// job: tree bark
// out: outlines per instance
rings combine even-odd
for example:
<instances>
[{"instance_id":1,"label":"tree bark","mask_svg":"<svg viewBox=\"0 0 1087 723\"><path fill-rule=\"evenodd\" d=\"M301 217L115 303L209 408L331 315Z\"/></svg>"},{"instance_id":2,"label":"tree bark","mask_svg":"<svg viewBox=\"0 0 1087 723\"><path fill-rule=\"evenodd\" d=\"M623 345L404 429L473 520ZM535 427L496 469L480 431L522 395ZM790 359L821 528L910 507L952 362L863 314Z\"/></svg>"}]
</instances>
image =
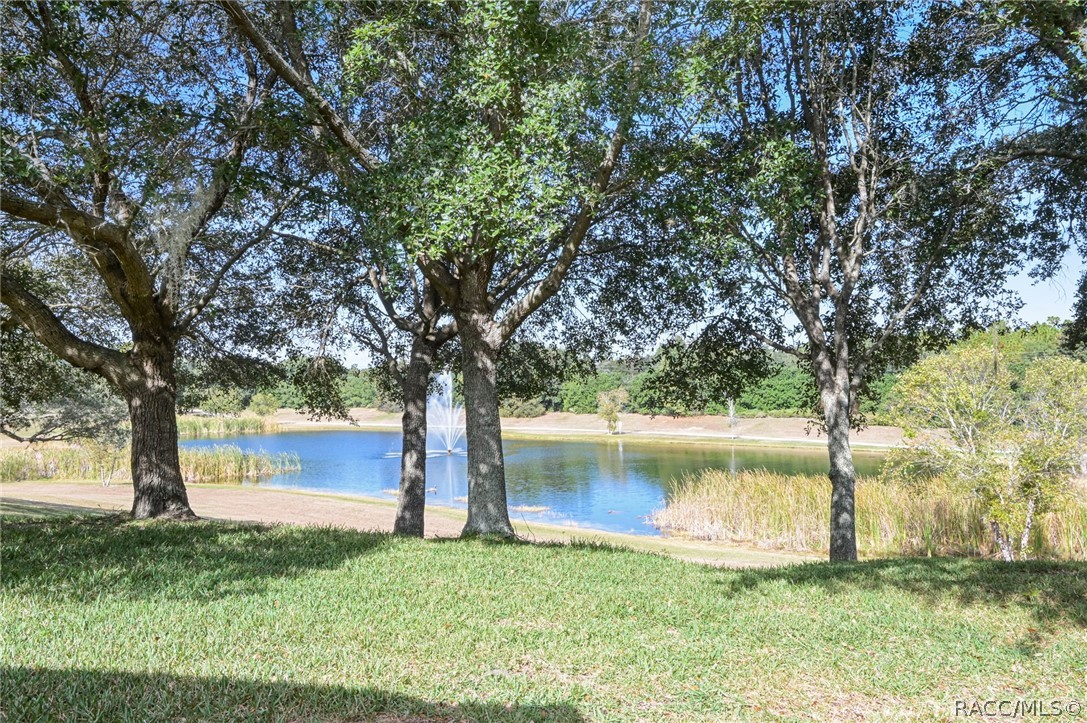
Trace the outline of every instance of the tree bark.
<instances>
[{"instance_id":1,"label":"tree bark","mask_svg":"<svg viewBox=\"0 0 1087 723\"><path fill-rule=\"evenodd\" d=\"M466 407L466 433L468 449L468 518L461 535L497 535L510 538L515 535L508 513L497 387L497 364L502 341L497 325L483 313L475 312L458 319L462 346L463 378Z\"/></svg>"},{"instance_id":2,"label":"tree bark","mask_svg":"<svg viewBox=\"0 0 1087 723\"><path fill-rule=\"evenodd\" d=\"M1011 562L1015 561L1015 554L1011 544L1005 535L999 523L994 520L990 520L990 526L994 539L998 546L1001 552L1002 559L1007 562Z\"/></svg>"},{"instance_id":3,"label":"tree bark","mask_svg":"<svg viewBox=\"0 0 1087 723\"><path fill-rule=\"evenodd\" d=\"M1037 493L1029 497L1024 524L1024 528L1022 532L1019 547L1019 559L1027 559L1033 520L1037 506L1038 495Z\"/></svg>"},{"instance_id":4,"label":"tree bark","mask_svg":"<svg viewBox=\"0 0 1087 723\"><path fill-rule=\"evenodd\" d=\"M176 386L173 370L173 352L165 345L148 345L138 342L128 358L134 377L125 389L132 429L131 459L134 499L131 515L134 519L162 518L171 519L196 519L190 507L179 464L176 410Z\"/></svg>"},{"instance_id":5,"label":"tree bark","mask_svg":"<svg viewBox=\"0 0 1087 723\"><path fill-rule=\"evenodd\" d=\"M402 455L398 502L393 534L423 537L426 487L426 467L427 423L426 410L428 386L433 364L434 348L424 339L415 337L408 368L403 378Z\"/></svg>"},{"instance_id":6,"label":"tree bark","mask_svg":"<svg viewBox=\"0 0 1087 723\"><path fill-rule=\"evenodd\" d=\"M849 413L850 409L850 395L848 384L843 388L838 383L823 394L824 420L827 428L830 469L829 473L832 489L830 517L830 545L829 556L831 561L857 561L855 509L855 495L856 473L853 462L849 437L850 427Z\"/></svg>"}]
</instances>

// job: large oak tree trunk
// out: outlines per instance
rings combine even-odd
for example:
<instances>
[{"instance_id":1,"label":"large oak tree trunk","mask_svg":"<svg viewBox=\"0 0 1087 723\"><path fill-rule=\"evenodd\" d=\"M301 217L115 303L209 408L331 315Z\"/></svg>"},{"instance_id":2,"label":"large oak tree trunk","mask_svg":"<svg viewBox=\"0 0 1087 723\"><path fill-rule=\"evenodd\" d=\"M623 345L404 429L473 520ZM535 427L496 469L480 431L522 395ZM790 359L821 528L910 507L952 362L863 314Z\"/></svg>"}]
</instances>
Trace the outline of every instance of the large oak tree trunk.
<instances>
[{"instance_id":1,"label":"large oak tree trunk","mask_svg":"<svg viewBox=\"0 0 1087 723\"><path fill-rule=\"evenodd\" d=\"M426 462L427 428L426 407L428 386L433 364L434 349L425 340L417 338L413 343L409 365L403 379L402 456L398 502L394 530L395 534L420 537L424 536L424 519L426 487Z\"/></svg>"},{"instance_id":2,"label":"large oak tree trunk","mask_svg":"<svg viewBox=\"0 0 1087 723\"><path fill-rule=\"evenodd\" d=\"M482 314L469 314L460 319L468 456L468 517L462 535L498 535L508 537L515 536L508 514L497 387L497 365L501 342L498 331L493 322Z\"/></svg>"},{"instance_id":3,"label":"large oak tree trunk","mask_svg":"<svg viewBox=\"0 0 1087 723\"><path fill-rule=\"evenodd\" d=\"M138 343L128 358L134 377L125 390L132 428L131 469L134 491L134 499L131 514L134 519L160 518L175 519L196 519L189 505L179 463L176 411L176 384L174 379L172 350L164 346L152 346Z\"/></svg>"},{"instance_id":4,"label":"large oak tree trunk","mask_svg":"<svg viewBox=\"0 0 1087 723\"><path fill-rule=\"evenodd\" d=\"M827 428L830 469L829 475L832 487L830 518L830 548L829 555L831 561L856 561L857 555L855 508L855 495L856 473L853 462L849 437L850 429L850 394L847 386L836 385L823 393L824 419Z\"/></svg>"}]
</instances>

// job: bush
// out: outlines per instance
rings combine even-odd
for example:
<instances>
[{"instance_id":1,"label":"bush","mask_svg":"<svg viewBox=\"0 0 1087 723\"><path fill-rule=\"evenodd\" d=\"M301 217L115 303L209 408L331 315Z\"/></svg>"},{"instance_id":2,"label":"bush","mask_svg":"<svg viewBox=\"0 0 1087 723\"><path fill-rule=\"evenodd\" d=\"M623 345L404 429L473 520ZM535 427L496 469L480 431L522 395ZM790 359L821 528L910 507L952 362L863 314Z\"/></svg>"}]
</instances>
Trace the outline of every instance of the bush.
<instances>
[{"instance_id":1,"label":"bush","mask_svg":"<svg viewBox=\"0 0 1087 723\"><path fill-rule=\"evenodd\" d=\"M500 413L502 417L517 418L525 418L538 417L544 415L547 411L543 403L537 399L528 399L513 398L503 401L500 407Z\"/></svg>"},{"instance_id":2,"label":"bush","mask_svg":"<svg viewBox=\"0 0 1087 723\"><path fill-rule=\"evenodd\" d=\"M270 416L278 410L279 406L278 401L273 394L266 392L262 392L254 394L249 403L248 410L259 417L265 417Z\"/></svg>"},{"instance_id":3,"label":"bush","mask_svg":"<svg viewBox=\"0 0 1087 723\"><path fill-rule=\"evenodd\" d=\"M215 389L200 405L202 410L217 416L234 416L240 413L244 407L240 393L233 389L226 390L222 389Z\"/></svg>"},{"instance_id":4,"label":"bush","mask_svg":"<svg viewBox=\"0 0 1087 723\"><path fill-rule=\"evenodd\" d=\"M1087 364L1068 357L1043 357L1022 365L1008 365L1000 353L979 344L968 343L927 359L907 370L895 391L895 411L905 431L908 447L894 452L889 461L889 474L906 479L938 475L957 487L959 494L979 502L980 512L1005 560L1011 561L1029 554L1034 523L1043 512L1054 510L1069 495L1077 468L1087 457Z\"/></svg>"},{"instance_id":5,"label":"bush","mask_svg":"<svg viewBox=\"0 0 1087 723\"><path fill-rule=\"evenodd\" d=\"M275 398L279 408L297 409L301 407L303 403L302 395L294 385L287 381L282 381L270 392Z\"/></svg>"},{"instance_id":6,"label":"bush","mask_svg":"<svg viewBox=\"0 0 1087 723\"><path fill-rule=\"evenodd\" d=\"M621 386L622 379L619 374L612 372L605 372L590 376L582 376L566 380L562 385L561 392L563 411L580 414L591 414L596 413L598 405L597 396L601 393Z\"/></svg>"},{"instance_id":7,"label":"bush","mask_svg":"<svg viewBox=\"0 0 1087 723\"><path fill-rule=\"evenodd\" d=\"M618 388L599 393L597 397L597 415L606 422L609 434L614 434L619 420L619 414L629 399L629 394L624 388Z\"/></svg>"},{"instance_id":8,"label":"bush","mask_svg":"<svg viewBox=\"0 0 1087 723\"><path fill-rule=\"evenodd\" d=\"M816 402L815 385L810 374L795 364L786 363L781 366L776 373L762 380L741 394L736 404L743 409L766 412L778 410L811 410Z\"/></svg>"},{"instance_id":9,"label":"bush","mask_svg":"<svg viewBox=\"0 0 1087 723\"><path fill-rule=\"evenodd\" d=\"M380 395L378 387L372 378L368 370L352 370L343 382L341 389L345 406L349 408L361 407L370 408L377 407L380 401Z\"/></svg>"}]
</instances>

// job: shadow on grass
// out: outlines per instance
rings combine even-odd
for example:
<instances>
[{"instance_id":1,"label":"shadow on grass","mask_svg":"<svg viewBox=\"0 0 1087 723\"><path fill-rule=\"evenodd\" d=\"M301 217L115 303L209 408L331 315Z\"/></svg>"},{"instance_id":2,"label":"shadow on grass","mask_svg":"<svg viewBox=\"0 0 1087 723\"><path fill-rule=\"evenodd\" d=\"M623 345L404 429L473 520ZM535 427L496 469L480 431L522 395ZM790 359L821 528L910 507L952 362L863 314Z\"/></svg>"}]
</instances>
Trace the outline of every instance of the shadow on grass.
<instances>
[{"instance_id":1,"label":"shadow on grass","mask_svg":"<svg viewBox=\"0 0 1087 723\"><path fill-rule=\"evenodd\" d=\"M1087 628L1087 563L1034 561L1013 563L961 558L901 558L846 564L815 563L730 573L722 582L733 596L759 590L761 586L775 583L820 588L830 593L864 590L900 589L930 604L951 599L962 605L988 605L997 604L1028 609L1039 622L1067 622Z\"/></svg>"},{"instance_id":2,"label":"shadow on grass","mask_svg":"<svg viewBox=\"0 0 1087 723\"><path fill-rule=\"evenodd\" d=\"M373 688L255 681L224 677L201 677L89 670L60 670L4 666L0 671L4 694L4 710L9 720L189 720L212 721L261 720L308 721L375 721L383 723L419 723L434 721L548 721L573 722L585 720L574 706L561 702L542 705L524 705L480 702L438 703Z\"/></svg>"},{"instance_id":3,"label":"shadow on grass","mask_svg":"<svg viewBox=\"0 0 1087 723\"><path fill-rule=\"evenodd\" d=\"M95 515L114 514L114 511L74 505L10 498L5 498L0 501L0 516L7 518L48 518L65 517L75 515Z\"/></svg>"},{"instance_id":4,"label":"shadow on grass","mask_svg":"<svg viewBox=\"0 0 1087 723\"><path fill-rule=\"evenodd\" d=\"M464 543L468 544L479 543L487 546L579 550L594 552L606 552L632 554L644 554L665 557L655 552L636 550L630 547L606 541L572 537L565 540L539 540L527 537L506 537L498 535L485 535L470 534L457 537L436 537L428 540L433 543L448 544Z\"/></svg>"},{"instance_id":5,"label":"shadow on grass","mask_svg":"<svg viewBox=\"0 0 1087 723\"><path fill-rule=\"evenodd\" d=\"M398 544L392 536L331 527L282 526L204 521L188 522L132 522L117 514L106 516L10 521L4 523L0 578L5 589L33 594L60 595L83 601L104 594L137 599L160 597L191 600L210 600L232 595L261 593L270 580L299 576L313 570L335 569L346 561L373 553L388 544Z\"/></svg>"},{"instance_id":6,"label":"shadow on grass","mask_svg":"<svg viewBox=\"0 0 1087 723\"><path fill-rule=\"evenodd\" d=\"M402 545L421 543L384 533L329 527L254 524L204 520L192 522L132 522L123 513L77 517L48 516L35 519L6 519L4 525L3 544L0 548L0 581L6 590L35 596L60 597L82 601L105 595L135 600L162 599L205 601L231 596L263 593L270 581L301 576L313 571L336 569L348 561ZM493 537L479 537L463 539L447 538L429 543L548 548L630 553L625 549L591 541L539 543ZM388 564L375 556L373 564Z\"/></svg>"}]
</instances>

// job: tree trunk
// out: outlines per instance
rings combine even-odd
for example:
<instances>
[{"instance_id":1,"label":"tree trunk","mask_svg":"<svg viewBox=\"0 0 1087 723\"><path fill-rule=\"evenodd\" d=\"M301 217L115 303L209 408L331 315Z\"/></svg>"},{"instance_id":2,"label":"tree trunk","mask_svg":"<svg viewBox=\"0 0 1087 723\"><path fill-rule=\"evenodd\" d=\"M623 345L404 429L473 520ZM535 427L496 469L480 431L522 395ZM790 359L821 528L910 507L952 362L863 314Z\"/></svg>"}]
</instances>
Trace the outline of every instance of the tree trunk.
<instances>
[{"instance_id":1,"label":"tree trunk","mask_svg":"<svg viewBox=\"0 0 1087 723\"><path fill-rule=\"evenodd\" d=\"M173 377L173 351L164 347L149 348L138 342L128 359L135 374L126 391L132 429L131 469L134 491L134 499L131 515L134 519L162 518L171 519L196 519L189 503L179 464L176 410L176 385Z\"/></svg>"},{"instance_id":2,"label":"tree trunk","mask_svg":"<svg viewBox=\"0 0 1087 723\"><path fill-rule=\"evenodd\" d=\"M855 520L855 492L856 476L849 439L850 425L849 415L850 401L848 386L843 390L837 386L823 395L824 417L828 435L828 445L832 491L830 517L830 548L829 555L831 561L857 561L856 525Z\"/></svg>"},{"instance_id":3,"label":"tree trunk","mask_svg":"<svg viewBox=\"0 0 1087 723\"><path fill-rule=\"evenodd\" d=\"M1019 559L1027 559L1034 515L1036 511L1038 494L1034 493L1028 501L1023 530L1021 536L1019 548Z\"/></svg>"},{"instance_id":4,"label":"tree trunk","mask_svg":"<svg viewBox=\"0 0 1087 723\"><path fill-rule=\"evenodd\" d=\"M1015 561L1015 554L1011 544L1007 537L1004 533L999 523L994 520L990 520L990 526L994 539L998 546L1001 552L1002 559L1007 562L1011 562Z\"/></svg>"},{"instance_id":5,"label":"tree trunk","mask_svg":"<svg viewBox=\"0 0 1087 723\"><path fill-rule=\"evenodd\" d=\"M426 415L427 393L433 362L434 348L423 339L416 338L413 343L410 362L403 379L402 456L397 512L393 530L394 534L419 537L424 536L424 520L426 485L427 419Z\"/></svg>"},{"instance_id":6,"label":"tree trunk","mask_svg":"<svg viewBox=\"0 0 1087 723\"><path fill-rule=\"evenodd\" d=\"M501 342L499 332L492 320L479 313L473 313L459 319L462 348L463 372L468 453L468 517L462 535L496 535L511 537L515 535L508 514L497 385L497 364Z\"/></svg>"}]
</instances>

